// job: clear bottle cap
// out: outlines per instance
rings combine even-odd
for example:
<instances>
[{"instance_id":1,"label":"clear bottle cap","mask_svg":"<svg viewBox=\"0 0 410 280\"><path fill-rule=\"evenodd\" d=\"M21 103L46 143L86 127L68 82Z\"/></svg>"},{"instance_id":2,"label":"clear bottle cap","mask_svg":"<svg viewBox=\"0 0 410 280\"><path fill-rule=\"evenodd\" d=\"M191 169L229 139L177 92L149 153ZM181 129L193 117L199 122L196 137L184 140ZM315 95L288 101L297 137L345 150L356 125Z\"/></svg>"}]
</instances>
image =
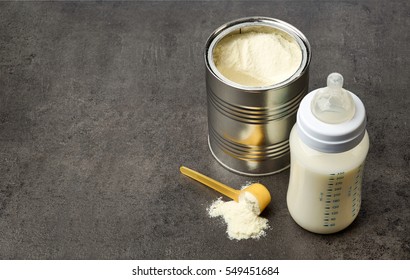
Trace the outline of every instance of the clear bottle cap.
<instances>
[{"instance_id":1,"label":"clear bottle cap","mask_svg":"<svg viewBox=\"0 0 410 280\"><path fill-rule=\"evenodd\" d=\"M315 90L306 95L301 102L297 115L297 127L300 139L307 145L316 150L327 153L339 153L347 151L358 145L365 135L366 123L366 117L364 105L356 95L349 91L342 88L343 82L343 77L339 74L333 73L328 76L327 87Z\"/></svg>"},{"instance_id":2,"label":"clear bottle cap","mask_svg":"<svg viewBox=\"0 0 410 280\"><path fill-rule=\"evenodd\" d=\"M331 124L337 124L342 123L348 121L352 119L355 113L355 105L352 96L343 88L343 76L338 73L330 73L327 78L327 87L319 89L315 95L312 101L311 105L311 109L314 116L321 121Z\"/></svg>"}]
</instances>

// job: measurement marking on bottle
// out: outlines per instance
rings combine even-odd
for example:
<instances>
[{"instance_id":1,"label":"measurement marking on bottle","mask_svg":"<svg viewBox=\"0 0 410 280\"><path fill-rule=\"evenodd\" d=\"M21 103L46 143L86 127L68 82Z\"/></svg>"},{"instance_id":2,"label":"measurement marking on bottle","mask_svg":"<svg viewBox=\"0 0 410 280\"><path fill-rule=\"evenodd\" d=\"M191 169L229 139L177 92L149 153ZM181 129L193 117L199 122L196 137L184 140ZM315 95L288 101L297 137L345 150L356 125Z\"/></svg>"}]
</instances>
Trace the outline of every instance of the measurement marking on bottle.
<instances>
[{"instance_id":1,"label":"measurement marking on bottle","mask_svg":"<svg viewBox=\"0 0 410 280\"><path fill-rule=\"evenodd\" d=\"M345 177L343 172L339 172L330 174L328 179L328 183L325 196L325 202L323 216L323 227L332 227L336 226L337 222L337 218L339 213L338 208L339 210L342 195L343 181ZM320 194L323 195L323 193Z\"/></svg>"},{"instance_id":2,"label":"measurement marking on bottle","mask_svg":"<svg viewBox=\"0 0 410 280\"><path fill-rule=\"evenodd\" d=\"M363 169L363 165L360 165L357 170L357 172L354 178L355 181L352 187L351 185L350 188L351 190L353 187L351 198L352 196L352 207L351 211L353 219L357 215L360 208L361 200L360 186L362 181Z\"/></svg>"}]
</instances>

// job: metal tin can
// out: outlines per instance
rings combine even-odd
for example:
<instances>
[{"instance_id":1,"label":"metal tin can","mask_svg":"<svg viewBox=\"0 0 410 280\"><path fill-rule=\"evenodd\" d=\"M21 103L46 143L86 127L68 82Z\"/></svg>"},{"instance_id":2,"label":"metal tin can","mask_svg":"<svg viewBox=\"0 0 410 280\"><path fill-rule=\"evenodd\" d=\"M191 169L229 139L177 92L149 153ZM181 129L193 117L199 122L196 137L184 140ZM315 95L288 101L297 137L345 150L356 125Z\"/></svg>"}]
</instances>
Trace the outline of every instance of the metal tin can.
<instances>
[{"instance_id":1,"label":"metal tin can","mask_svg":"<svg viewBox=\"0 0 410 280\"><path fill-rule=\"evenodd\" d=\"M211 152L218 162L231 171L248 176L260 176L273 174L288 168L290 163L289 140L290 132L296 120L296 115L300 102L308 90L309 75L308 70L311 58L311 51L309 42L301 32L290 24L276 19L264 17L248 17L229 22L215 30L207 40L205 49L206 81L208 108L208 141ZM277 84L261 87L243 86L232 82L223 76L217 69L213 59L213 51L218 42L223 38L232 34L239 33L244 30L257 31L262 28L272 28L280 31L292 37L300 46L302 53L302 61L296 72L286 80Z\"/></svg>"}]
</instances>

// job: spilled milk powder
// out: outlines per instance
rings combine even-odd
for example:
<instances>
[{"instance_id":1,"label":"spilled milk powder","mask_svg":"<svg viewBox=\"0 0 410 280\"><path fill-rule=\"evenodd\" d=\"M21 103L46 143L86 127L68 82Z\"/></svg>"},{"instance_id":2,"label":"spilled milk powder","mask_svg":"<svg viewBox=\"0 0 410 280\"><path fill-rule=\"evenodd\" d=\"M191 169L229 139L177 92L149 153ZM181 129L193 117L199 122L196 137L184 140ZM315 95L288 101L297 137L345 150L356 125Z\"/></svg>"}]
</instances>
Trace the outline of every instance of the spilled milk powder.
<instances>
[{"instance_id":1,"label":"spilled milk powder","mask_svg":"<svg viewBox=\"0 0 410 280\"><path fill-rule=\"evenodd\" d=\"M252 194L245 192L246 193L239 198L239 202L231 201L224 202L221 197L213 202L211 206L208 209L208 213L210 217L222 217L227 225L227 233L229 238L238 240L251 238L258 239L266 234L265 232L269 227L268 220L259 216L259 205L257 199Z\"/></svg>"}]
</instances>

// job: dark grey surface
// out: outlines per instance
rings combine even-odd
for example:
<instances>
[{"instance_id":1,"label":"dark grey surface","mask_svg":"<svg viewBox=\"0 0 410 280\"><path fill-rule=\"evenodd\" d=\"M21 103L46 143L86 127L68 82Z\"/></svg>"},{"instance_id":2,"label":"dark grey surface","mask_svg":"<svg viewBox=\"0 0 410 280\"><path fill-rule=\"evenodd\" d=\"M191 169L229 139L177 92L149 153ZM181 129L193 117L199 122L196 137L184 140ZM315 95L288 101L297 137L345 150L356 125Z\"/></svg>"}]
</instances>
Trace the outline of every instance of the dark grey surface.
<instances>
[{"instance_id":1,"label":"dark grey surface","mask_svg":"<svg viewBox=\"0 0 410 280\"><path fill-rule=\"evenodd\" d=\"M222 3L214 2L167 2L130 2L70 3L50 2L0 2L0 259L410 259L410 196L409 85L409 1L295 1ZM285 200L289 170L273 176L252 179L234 174L222 168L212 157L207 146L207 113L202 51L207 37L215 28L230 20L251 15L269 16L284 20L299 28L309 39L313 50L310 90L323 86L328 73L336 70L344 75L346 87L362 99L367 109L371 145L365 172L362 209L356 221L345 231L332 235L318 235L307 232L295 224L288 213ZM238 188L248 180L258 180L269 187L273 200L263 216L269 219L271 228L261 240L232 241L228 239L222 221L208 217L206 209L218 194L180 175L178 167L183 164Z\"/></svg>"}]
</instances>

